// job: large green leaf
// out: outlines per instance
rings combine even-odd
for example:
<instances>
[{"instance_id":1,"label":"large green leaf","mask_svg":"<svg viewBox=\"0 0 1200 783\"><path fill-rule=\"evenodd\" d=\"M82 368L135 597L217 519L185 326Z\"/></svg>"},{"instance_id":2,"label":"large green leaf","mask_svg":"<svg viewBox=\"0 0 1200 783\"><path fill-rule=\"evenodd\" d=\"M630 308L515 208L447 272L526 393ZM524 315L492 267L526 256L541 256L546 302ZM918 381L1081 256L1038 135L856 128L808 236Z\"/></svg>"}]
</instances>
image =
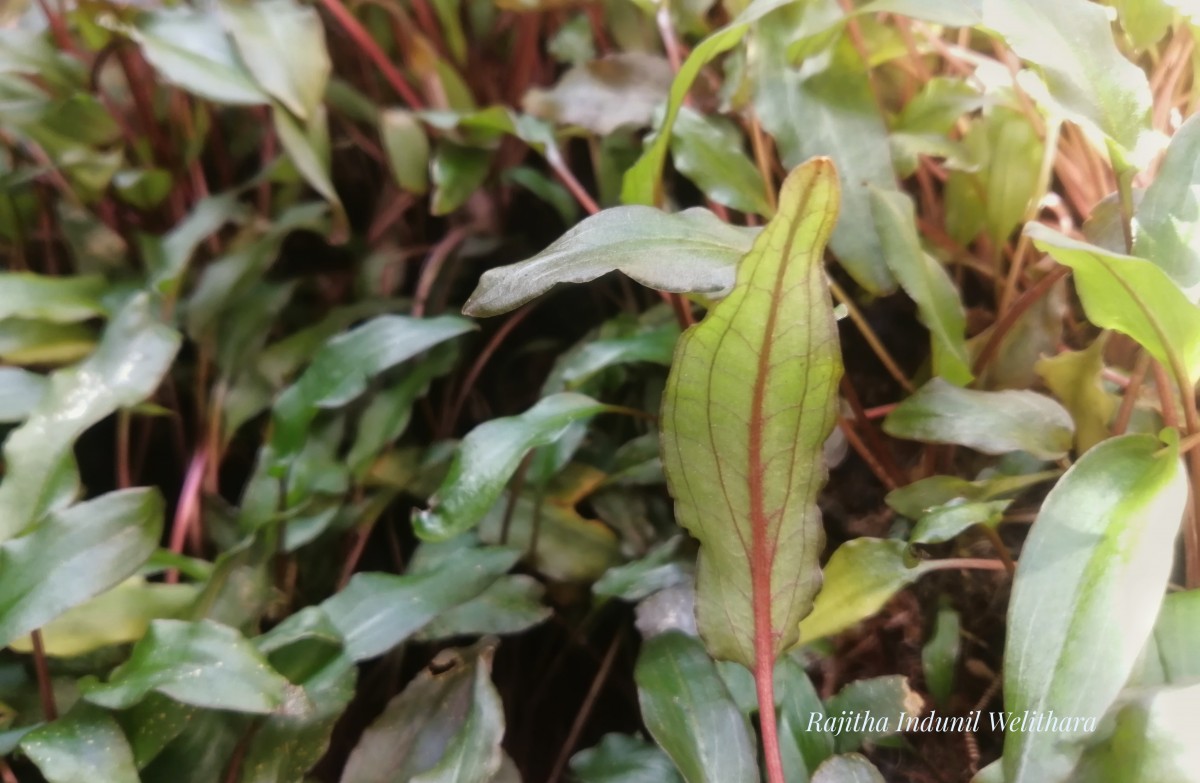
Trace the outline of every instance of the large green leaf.
<instances>
[{"instance_id":1,"label":"large green leaf","mask_svg":"<svg viewBox=\"0 0 1200 783\"><path fill-rule=\"evenodd\" d=\"M140 783L131 747L115 718L98 708L80 703L61 719L42 726L25 735L21 742L21 749L36 765L49 783L90 783L103 780L107 783Z\"/></svg>"},{"instance_id":2,"label":"large green leaf","mask_svg":"<svg viewBox=\"0 0 1200 783\"><path fill-rule=\"evenodd\" d=\"M1200 376L1200 308L1191 302L1161 267L1144 259L1115 254L1098 247L1069 238L1041 224L1031 222L1025 230L1037 247L1074 270L1076 286L1089 320L1096 325L1129 335L1172 372L1185 375L1193 384Z\"/></svg>"},{"instance_id":3,"label":"large green leaf","mask_svg":"<svg viewBox=\"0 0 1200 783\"><path fill-rule=\"evenodd\" d=\"M1107 440L1084 454L1049 493L1021 551L1009 609L1004 672L1005 707L1018 717L1026 711L1085 719L1102 717L1126 682L1151 632L1171 570L1175 541L1187 498L1188 484L1175 443L1165 447L1158 439L1138 434ZM1078 727L1064 726L1058 731L1008 731L1002 758L1008 783L1061 781L1071 769L1081 749L1069 743L1086 735Z\"/></svg>"},{"instance_id":4,"label":"large green leaf","mask_svg":"<svg viewBox=\"0 0 1200 783\"><path fill-rule=\"evenodd\" d=\"M1149 689L1137 689L1121 698L1110 727L1100 729L1071 779L1069 783L1200 783L1200 745L1195 742L1197 707L1200 702L1200 683L1192 683Z\"/></svg>"},{"instance_id":5,"label":"large green leaf","mask_svg":"<svg viewBox=\"0 0 1200 783\"><path fill-rule=\"evenodd\" d=\"M325 601L322 606L345 640L346 654L354 660L366 659L382 654L421 629L443 613L479 597L518 561L519 551L494 547L466 549L456 557L452 567L401 575L367 573L355 575L346 588Z\"/></svg>"},{"instance_id":6,"label":"large green leaf","mask_svg":"<svg viewBox=\"0 0 1200 783\"><path fill-rule=\"evenodd\" d=\"M143 488L114 492L51 514L28 534L7 541L0 545L0 645L5 645L53 620L64 612L113 587L136 572L157 546L163 523L163 501L157 490Z\"/></svg>"},{"instance_id":7,"label":"large green leaf","mask_svg":"<svg viewBox=\"0 0 1200 783\"><path fill-rule=\"evenodd\" d=\"M291 454L302 445L310 424L320 410L345 406L364 392L370 379L436 345L474 329L472 322L453 316L439 316L428 320L387 314L371 320L331 339L316 353L310 366L296 382L282 393L274 409L275 430L273 444L280 455Z\"/></svg>"},{"instance_id":8,"label":"large green leaf","mask_svg":"<svg viewBox=\"0 0 1200 783\"><path fill-rule=\"evenodd\" d=\"M387 705L386 709L365 732L346 763L340 783L391 783L396 780L417 783L488 783L499 770L502 762L500 743L505 729L503 706L490 678L494 648L486 641L471 649L444 651L435 662L436 668L424 671Z\"/></svg>"},{"instance_id":9,"label":"large green leaf","mask_svg":"<svg viewBox=\"0 0 1200 783\"><path fill-rule=\"evenodd\" d=\"M1158 265L1180 285L1186 288L1200 283L1200 116L1194 115L1175 132L1156 178L1146 190L1137 208L1133 223L1134 254Z\"/></svg>"},{"instance_id":10,"label":"large green leaf","mask_svg":"<svg viewBox=\"0 0 1200 783\"><path fill-rule=\"evenodd\" d=\"M315 9L294 0L222 0L219 5L221 19L246 67L260 87L304 121L309 118L323 98L331 67L320 18Z\"/></svg>"},{"instance_id":11,"label":"large green leaf","mask_svg":"<svg viewBox=\"0 0 1200 783\"><path fill-rule=\"evenodd\" d=\"M824 583L814 602L813 611L799 623L800 641L805 644L836 634L875 614L899 591L918 578L929 569L920 563L911 565L905 561L906 544L901 541L862 537L842 544L833 554L824 569Z\"/></svg>"},{"instance_id":12,"label":"large green leaf","mask_svg":"<svg viewBox=\"0 0 1200 783\"><path fill-rule=\"evenodd\" d=\"M181 703L210 709L265 714L283 707L289 687L288 681L271 667L259 651L235 629L210 621L187 622L176 620L157 620L152 623L146 636L136 644L128 660L116 669L105 684L90 677L79 681L84 698L95 704L113 709L124 709L135 705L155 691Z\"/></svg>"},{"instance_id":13,"label":"large green leaf","mask_svg":"<svg viewBox=\"0 0 1200 783\"><path fill-rule=\"evenodd\" d=\"M996 392L961 389L940 378L934 378L905 400L885 418L884 431L895 437L928 442L958 444L990 454L1024 451L1045 459L1054 459L1064 456L1071 448L1075 427L1070 415L1061 405L1049 397L1030 391L1009 390Z\"/></svg>"},{"instance_id":14,"label":"large green leaf","mask_svg":"<svg viewBox=\"0 0 1200 783\"><path fill-rule=\"evenodd\" d=\"M495 315L515 308L550 290L555 284L587 282L617 270L642 284L660 290L722 296L733 286L737 260L748 251L758 230L730 226L705 209L695 207L673 215L644 205L610 208L582 221L532 259L486 271L462 311L476 317Z\"/></svg>"},{"instance_id":15,"label":"large green leaf","mask_svg":"<svg viewBox=\"0 0 1200 783\"><path fill-rule=\"evenodd\" d=\"M650 733L671 758L688 783L758 783L759 777L752 728L732 698L714 663L697 639L673 631L645 640L639 655L635 673L643 719Z\"/></svg>"},{"instance_id":16,"label":"large green leaf","mask_svg":"<svg viewBox=\"0 0 1200 783\"><path fill-rule=\"evenodd\" d=\"M587 396L570 392L563 392L546 397L521 415L494 419L477 427L464 438L439 489L429 500L429 508L414 513L413 522L419 536L431 540L448 540L479 524L493 507L526 454L536 447L549 445L564 435L574 423L587 420L609 408Z\"/></svg>"},{"instance_id":17,"label":"large green leaf","mask_svg":"<svg viewBox=\"0 0 1200 783\"><path fill-rule=\"evenodd\" d=\"M155 390L179 347L179 334L159 322L149 297L140 294L132 298L111 321L97 350L81 364L52 374L49 392L21 427L10 434L3 449L7 472L0 488L0 541L26 530L46 511L54 489L54 479L62 463L70 457L74 442L84 431L119 408L130 407L142 401Z\"/></svg>"},{"instance_id":18,"label":"large green leaf","mask_svg":"<svg viewBox=\"0 0 1200 783\"><path fill-rule=\"evenodd\" d=\"M1086 0L1058 0L1050 3L1033 0L983 0L983 25L999 33L1018 55L1042 67L1051 96L1070 119L1095 127L1129 152L1134 151L1148 123L1151 96L1147 79L1143 71L1122 56L1114 41L1109 20L1103 8Z\"/></svg>"},{"instance_id":19,"label":"large green leaf","mask_svg":"<svg viewBox=\"0 0 1200 783\"><path fill-rule=\"evenodd\" d=\"M715 656L754 667L756 660L770 659L795 642L799 620L807 613L820 580L818 562L824 536L815 497L827 474L822 447L834 424L836 388L842 370L836 330L824 276L821 254L837 216L838 180L833 166L827 159L816 159L792 171L782 189L779 211L738 266L738 280L733 292L680 338L664 397L661 421L663 462L679 522L700 541L697 587L697 614L702 636Z\"/></svg>"},{"instance_id":20,"label":"large green leaf","mask_svg":"<svg viewBox=\"0 0 1200 783\"><path fill-rule=\"evenodd\" d=\"M870 192L871 213L878 229L882 250L888 266L906 292L918 306L919 318L930 332L934 373L956 385L965 385L973 379L965 341L965 312L957 290L944 267L922 249L916 229L914 208L910 197L901 192L871 187Z\"/></svg>"}]
</instances>

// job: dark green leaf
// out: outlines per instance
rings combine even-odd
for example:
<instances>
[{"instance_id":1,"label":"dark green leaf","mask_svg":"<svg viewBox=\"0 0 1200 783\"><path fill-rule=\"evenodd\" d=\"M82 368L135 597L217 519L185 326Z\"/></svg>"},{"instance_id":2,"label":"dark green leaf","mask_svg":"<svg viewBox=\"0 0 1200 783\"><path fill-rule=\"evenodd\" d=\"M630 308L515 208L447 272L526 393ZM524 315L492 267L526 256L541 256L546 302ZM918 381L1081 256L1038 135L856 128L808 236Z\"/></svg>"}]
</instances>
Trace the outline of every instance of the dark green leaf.
<instances>
[{"instance_id":1,"label":"dark green leaf","mask_svg":"<svg viewBox=\"0 0 1200 783\"><path fill-rule=\"evenodd\" d=\"M769 216L771 209L761 174L745 153L742 133L735 124L721 117L706 116L686 106L681 109L675 121L671 146L672 157L676 168L695 183L705 195L713 201L743 212Z\"/></svg>"},{"instance_id":2,"label":"dark green leaf","mask_svg":"<svg viewBox=\"0 0 1200 783\"><path fill-rule=\"evenodd\" d=\"M759 775L752 729L733 701L713 662L698 639L676 632L669 632L648 639L643 643L635 671L643 719L650 732L675 763L687 783L758 783Z\"/></svg>"},{"instance_id":3,"label":"dark green leaf","mask_svg":"<svg viewBox=\"0 0 1200 783\"><path fill-rule=\"evenodd\" d=\"M630 735L611 733L604 736L598 745L579 752L570 759L570 770L576 783L682 783L669 757L658 747Z\"/></svg>"},{"instance_id":4,"label":"dark green leaf","mask_svg":"<svg viewBox=\"0 0 1200 783\"><path fill-rule=\"evenodd\" d=\"M99 780L108 783L140 783L131 748L120 726L110 715L91 705L79 704L61 719L45 725L25 735L21 743L21 750L33 761L49 783L92 783Z\"/></svg>"},{"instance_id":5,"label":"dark green leaf","mask_svg":"<svg viewBox=\"0 0 1200 783\"><path fill-rule=\"evenodd\" d=\"M0 546L0 644L7 644L49 622L63 613L114 586L135 573L157 546L163 523L163 501L157 490L134 489L109 493L98 498L49 515L28 534L8 540Z\"/></svg>"},{"instance_id":6,"label":"dark green leaf","mask_svg":"<svg viewBox=\"0 0 1200 783\"><path fill-rule=\"evenodd\" d=\"M932 632L921 652L922 668L926 684L931 695L939 706L945 706L949 700L952 692L961 644L959 614L949 604L943 604L936 613Z\"/></svg>"},{"instance_id":7,"label":"dark green leaf","mask_svg":"<svg viewBox=\"0 0 1200 783\"><path fill-rule=\"evenodd\" d=\"M113 672L106 684L87 677L80 683L84 698L93 703L113 709L132 707L154 691L184 704L211 709L266 714L283 707L290 686L287 680L273 670L259 651L236 630L211 621L186 622L175 620L157 620L152 623L145 637L136 644L128 660Z\"/></svg>"},{"instance_id":8,"label":"dark green leaf","mask_svg":"<svg viewBox=\"0 0 1200 783\"><path fill-rule=\"evenodd\" d=\"M488 150L464 146L447 141L437 144L431 164L431 177L434 187L431 209L433 215L447 215L460 207L485 181L489 172L492 156Z\"/></svg>"},{"instance_id":9,"label":"dark green leaf","mask_svg":"<svg viewBox=\"0 0 1200 783\"><path fill-rule=\"evenodd\" d=\"M828 701L825 707L826 714L832 716L854 716L861 715L872 718L886 718L886 721L863 721L863 728L857 730L848 726L835 736L834 741L836 752L843 753L856 750L864 744L898 732L903 721L900 715L920 717L924 709L923 698L910 687L907 677L900 675L888 675L874 678L854 680L846 685Z\"/></svg>"}]
</instances>

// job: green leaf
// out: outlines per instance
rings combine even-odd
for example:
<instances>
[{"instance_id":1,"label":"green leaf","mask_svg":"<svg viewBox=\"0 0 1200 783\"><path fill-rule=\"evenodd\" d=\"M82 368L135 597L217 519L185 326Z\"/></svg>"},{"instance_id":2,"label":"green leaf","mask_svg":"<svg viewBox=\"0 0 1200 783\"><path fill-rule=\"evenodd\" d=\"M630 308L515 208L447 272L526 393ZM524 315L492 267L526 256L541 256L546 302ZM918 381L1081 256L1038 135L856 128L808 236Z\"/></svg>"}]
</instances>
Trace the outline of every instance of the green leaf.
<instances>
[{"instance_id":1,"label":"green leaf","mask_svg":"<svg viewBox=\"0 0 1200 783\"><path fill-rule=\"evenodd\" d=\"M1149 684L1173 683L1178 684L1200 678L1200 656L1196 656L1196 650L1200 649L1200 589L1169 593L1164 599L1155 626L1152 639L1143 653L1144 662L1156 673L1154 677L1142 676L1140 681Z\"/></svg>"},{"instance_id":2,"label":"green leaf","mask_svg":"<svg viewBox=\"0 0 1200 783\"><path fill-rule=\"evenodd\" d=\"M1030 223L1025 230L1036 246L1074 271L1076 287L1089 320L1095 325L1123 333L1133 338L1172 373L1181 374L1194 383L1200 376L1200 308L1191 302L1161 268L1147 260L1111 253L1098 247L1074 240L1037 223Z\"/></svg>"},{"instance_id":3,"label":"green leaf","mask_svg":"<svg viewBox=\"0 0 1200 783\"><path fill-rule=\"evenodd\" d=\"M116 720L102 710L87 704L79 704L61 719L42 726L25 735L21 742L21 749L38 768L49 783L90 783L103 780L107 783L140 783L130 745Z\"/></svg>"},{"instance_id":4,"label":"green leaf","mask_svg":"<svg viewBox=\"0 0 1200 783\"><path fill-rule=\"evenodd\" d=\"M544 603L545 587L534 578L521 574L502 576L474 599L442 612L430 623L423 628L419 635L422 640L432 640L466 636L505 635L520 633L542 623L552 614L551 608Z\"/></svg>"},{"instance_id":5,"label":"green leaf","mask_svg":"<svg viewBox=\"0 0 1200 783\"><path fill-rule=\"evenodd\" d=\"M157 490L143 488L113 492L64 510L53 512L28 534L7 541L0 545L0 644L5 645L39 628L74 607L116 585L136 572L157 546L163 523L163 501Z\"/></svg>"},{"instance_id":6,"label":"green leaf","mask_svg":"<svg viewBox=\"0 0 1200 783\"><path fill-rule=\"evenodd\" d=\"M934 509L921 517L910 535L910 544L926 544L939 543L951 540L966 530L976 525L995 527L1001 522L1003 514L1012 501L1006 500L999 501L969 502L952 502Z\"/></svg>"},{"instance_id":7,"label":"green leaf","mask_svg":"<svg viewBox=\"0 0 1200 783\"><path fill-rule=\"evenodd\" d=\"M428 174L430 151L428 137L413 113L405 109L392 108L382 111L379 116L379 131L392 175L402 189L418 194L426 193L430 184Z\"/></svg>"},{"instance_id":8,"label":"green leaf","mask_svg":"<svg viewBox=\"0 0 1200 783\"><path fill-rule=\"evenodd\" d=\"M8 319L0 321L0 357L4 362L16 365L63 365L83 359L93 350L96 341L92 329L82 324L62 324L37 320Z\"/></svg>"},{"instance_id":9,"label":"green leaf","mask_svg":"<svg viewBox=\"0 0 1200 783\"><path fill-rule=\"evenodd\" d=\"M192 258L202 242L229 222L240 222L245 218L246 208L232 192L208 197L198 201L189 213L161 238L145 238L142 245L150 270L151 284L162 293L172 295L177 294L183 277Z\"/></svg>"},{"instance_id":10,"label":"green leaf","mask_svg":"<svg viewBox=\"0 0 1200 783\"><path fill-rule=\"evenodd\" d=\"M654 547L641 558L625 564L611 568L591 587L593 595L633 602L639 601L658 591L686 583L692 579L692 568L678 553L684 539L680 536L675 536Z\"/></svg>"},{"instance_id":11,"label":"green leaf","mask_svg":"<svg viewBox=\"0 0 1200 783\"><path fill-rule=\"evenodd\" d=\"M797 625L809 609L820 580L818 561L824 538L815 496L827 476L822 447L834 425L837 382L842 372L835 322L825 283L821 254L837 215L837 174L828 159L816 159L794 170L782 187L779 211L738 266L738 282L732 293L680 338L664 397L660 421L664 466L678 521L700 541L697 584L697 616L702 637L713 656L755 666L756 650L769 639L771 658L795 642Z\"/></svg>"},{"instance_id":12,"label":"green leaf","mask_svg":"<svg viewBox=\"0 0 1200 783\"><path fill-rule=\"evenodd\" d=\"M960 615L945 601L935 616L933 629L921 652L922 668L926 684L937 705L946 707L952 694L961 646L960 634L961 628Z\"/></svg>"},{"instance_id":13,"label":"green leaf","mask_svg":"<svg viewBox=\"0 0 1200 783\"><path fill-rule=\"evenodd\" d=\"M864 756L856 753L851 753L832 757L823 763L816 771L811 779L811 783L885 783L883 776Z\"/></svg>"},{"instance_id":14,"label":"green leaf","mask_svg":"<svg viewBox=\"0 0 1200 783\"><path fill-rule=\"evenodd\" d=\"M786 780L801 782L809 780L812 771L834 752L834 736L817 728L826 715L825 707L797 655L786 655L776 663L775 680L777 689L776 701L779 713L779 735Z\"/></svg>"},{"instance_id":15,"label":"green leaf","mask_svg":"<svg viewBox=\"0 0 1200 783\"><path fill-rule=\"evenodd\" d=\"M759 775L752 730L746 717L738 710L716 668L698 640L675 631L651 637L643 643L634 673L644 722L653 737L672 759L687 783L758 783Z\"/></svg>"},{"instance_id":16,"label":"green leaf","mask_svg":"<svg viewBox=\"0 0 1200 783\"><path fill-rule=\"evenodd\" d=\"M488 150L465 146L442 140L437 146L431 164L431 176L434 188L430 210L434 216L446 215L458 209L484 183L490 170L492 155Z\"/></svg>"},{"instance_id":17,"label":"green leaf","mask_svg":"<svg viewBox=\"0 0 1200 783\"><path fill-rule=\"evenodd\" d=\"M903 288L917 305L920 320L930 332L934 373L955 385L964 386L973 379L965 342L965 313L956 287L943 266L922 249L916 229L914 208L910 197L901 192L870 187L871 214L879 231L882 251L889 267Z\"/></svg>"},{"instance_id":18,"label":"green leaf","mask_svg":"<svg viewBox=\"0 0 1200 783\"><path fill-rule=\"evenodd\" d=\"M422 539L443 541L455 537L477 525L494 505L527 453L536 447L550 445L566 433L572 424L589 419L610 407L587 396L569 392L547 396L521 415L493 419L475 428L464 438L440 487L430 499L428 508L414 512L413 521L416 532Z\"/></svg>"},{"instance_id":19,"label":"green leaf","mask_svg":"<svg viewBox=\"0 0 1200 783\"><path fill-rule=\"evenodd\" d=\"M1197 783L1200 779L1200 747L1194 742L1196 706L1200 701L1200 684L1190 683L1177 686L1135 690L1122 698L1110 727L1100 729L1090 743L1090 748L1075 771L1070 783L1139 783L1143 781L1158 783Z\"/></svg>"},{"instance_id":20,"label":"green leaf","mask_svg":"<svg viewBox=\"0 0 1200 783\"><path fill-rule=\"evenodd\" d=\"M52 374L49 393L21 427L11 433L3 447L7 473L0 487L0 541L27 530L47 508L58 466L70 455L75 440L87 429L120 408L133 406L154 392L179 347L179 334L159 322L149 297L139 295L132 298L111 321L96 351L81 364Z\"/></svg>"},{"instance_id":21,"label":"green leaf","mask_svg":"<svg viewBox=\"0 0 1200 783\"><path fill-rule=\"evenodd\" d=\"M105 646L133 643L143 636L152 620L180 616L196 597L196 588L191 585L147 583L141 578L128 580L84 603L74 607L42 627L43 644L46 655L58 657L72 657L85 654ZM9 647L23 653L32 653L32 643L29 637L12 641Z\"/></svg>"},{"instance_id":22,"label":"green leaf","mask_svg":"<svg viewBox=\"0 0 1200 783\"><path fill-rule=\"evenodd\" d=\"M158 206L171 192L173 181L169 171L157 167L145 169L127 169L114 174L112 182L114 188L123 201L141 210L151 210Z\"/></svg>"},{"instance_id":23,"label":"green leaf","mask_svg":"<svg viewBox=\"0 0 1200 783\"><path fill-rule=\"evenodd\" d=\"M108 314L102 300L108 286L103 278L96 276L80 276L56 277L23 272L0 273L0 319L20 318L62 323L81 321Z\"/></svg>"},{"instance_id":24,"label":"green leaf","mask_svg":"<svg viewBox=\"0 0 1200 783\"><path fill-rule=\"evenodd\" d=\"M713 201L743 212L769 216L772 208L766 198L766 187L761 174L745 153L743 135L735 124L721 117L704 115L688 107L682 107L672 130L671 152L675 167L696 184L705 195Z\"/></svg>"},{"instance_id":25,"label":"green leaf","mask_svg":"<svg viewBox=\"0 0 1200 783\"><path fill-rule=\"evenodd\" d=\"M1132 672L1137 657L1150 636L1171 569L1175 540L1189 492L1176 441L1164 448L1158 439L1140 434L1106 440L1083 455L1049 493L1023 547L1016 572L1008 616L1004 674L1005 708L1019 716L1026 710L1080 718L1098 718L1107 710ZM1075 763L1079 750L1068 742L1083 735L1067 726L1058 731L1006 733L1003 760L1007 782L1061 780Z\"/></svg>"},{"instance_id":26,"label":"green leaf","mask_svg":"<svg viewBox=\"0 0 1200 783\"><path fill-rule=\"evenodd\" d=\"M866 67L847 37L835 46L826 68L812 72L789 67L781 50L764 62L756 87L755 108L765 128L774 136L785 166L794 166L814 155L829 155L838 166L842 191L842 217L833 233L829 246L845 270L871 294L889 293L897 284L885 259L879 227L873 218L869 186L894 191L895 178L886 126L870 90Z\"/></svg>"},{"instance_id":27,"label":"green leaf","mask_svg":"<svg viewBox=\"0 0 1200 783\"><path fill-rule=\"evenodd\" d=\"M268 103L269 97L258 86L238 57L213 13L186 7L175 7L140 14L133 27L116 27L130 36L140 45L142 54L164 79L189 92L218 103L241 105L256 105Z\"/></svg>"},{"instance_id":28,"label":"green leaf","mask_svg":"<svg viewBox=\"0 0 1200 783\"><path fill-rule=\"evenodd\" d=\"M807 644L834 635L875 614L899 591L927 572L928 567L923 561L910 567L905 558L907 547L903 541L869 538L864 537L848 541L837 548L824 568L824 583L815 600L812 612L799 623L800 643Z\"/></svg>"},{"instance_id":29,"label":"green leaf","mask_svg":"<svg viewBox=\"0 0 1200 783\"><path fill-rule=\"evenodd\" d=\"M570 68L550 90L532 89L523 97L523 108L534 116L564 125L580 126L600 136L606 136L622 128L649 126L657 106L666 99L673 77L670 64L661 56L635 51L617 53Z\"/></svg>"},{"instance_id":30,"label":"green leaf","mask_svg":"<svg viewBox=\"0 0 1200 783\"><path fill-rule=\"evenodd\" d=\"M1121 55L1114 41L1109 21L1103 7L1085 0L1063 0L1047 3L1030 0L983 0L983 26L999 33L1019 56L1041 67L1051 95L1069 119L1097 128L1130 153L1134 151L1149 123L1151 96L1147 79L1143 71Z\"/></svg>"},{"instance_id":31,"label":"green leaf","mask_svg":"<svg viewBox=\"0 0 1200 783\"><path fill-rule=\"evenodd\" d=\"M927 442L957 444L989 454L1001 454L1021 450L1045 459L1056 459L1065 455L1071 447L1075 428L1069 413L1058 403L1049 397L1030 391L1007 390L994 392L962 389L935 377L902 403L884 420L883 430L894 437Z\"/></svg>"},{"instance_id":32,"label":"green leaf","mask_svg":"<svg viewBox=\"0 0 1200 783\"><path fill-rule=\"evenodd\" d=\"M888 719L873 725L864 720L862 728L846 727L834 737L835 750L840 753L856 750L864 744L899 732L907 717L919 717L924 709L924 702L921 696L911 688L907 677L900 675L888 675L877 677L855 680L847 684L825 704L825 714L832 716L871 715Z\"/></svg>"},{"instance_id":33,"label":"green leaf","mask_svg":"<svg viewBox=\"0 0 1200 783\"><path fill-rule=\"evenodd\" d=\"M636 362L650 362L664 366L670 366L679 332L677 323L671 322L656 326L642 325L635 331L620 336L604 337L589 335L568 352L561 354L543 386L544 394L570 389L575 390L585 386L590 380L609 367Z\"/></svg>"},{"instance_id":34,"label":"green leaf","mask_svg":"<svg viewBox=\"0 0 1200 783\"><path fill-rule=\"evenodd\" d=\"M276 403L273 415L276 429L271 443L281 457L292 454L301 447L312 422L320 410L345 406L366 391L368 382L377 375L437 345L474 329L474 325L465 319L447 315L423 320L406 316L385 315L370 320L327 341L315 355L310 365L296 382L283 392Z\"/></svg>"},{"instance_id":35,"label":"green leaf","mask_svg":"<svg viewBox=\"0 0 1200 783\"><path fill-rule=\"evenodd\" d=\"M1077 453L1083 453L1109 436L1109 422L1117 410L1118 405L1114 395L1107 392L1102 385L1102 374L1105 366L1103 355L1106 339L1098 338L1087 348L1081 351L1066 351L1053 357L1043 357L1036 362L1035 369L1050 391L1061 400L1071 415L1075 424L1075 445Z\"/></svg>"},{"instance_id":36,"label":"green leaf","mask_svg":"<svg viewBox=\"0 0 1200 783\"><path fill-rule=\"evenodd\" d=\"M1136 210L1133 221L1134 255L1149 260L1161 268L1181 287L1190 288L1200 283L1200 117L1193 115L1175 132L1155 179L1146 190Z\"/></svg>"},{"instance_id":37,"label":"green leaf","mask_svg":"<svg viewBox=\"0 0 1200 783\"><path fill-rule=\"evenodd\" d=\"M236 48L241 60L260 87L302 120L307 120L322 101L331 70L331 65L319 16L313 7L291 0L221 0L219 5L220 17Z\"/></svg>"},{"instance_id":38,"label":"green leaf","mask_svg":"<svg viewBox=\"0 0 1200 783\"><path fill-rule=\"evenodd\" d=\"M443 651L435 661L435 667L420 674L397 696L390 701L384 711L365 732L347 761L340 783L390 783L401 780L416 783L488 783L499 770L502 762L500 743L505 729L503 707L490 678L494 648L486 641L472 649Z\"/></svg>"},{"instance_id":39,"label":"green leaf","mask_svg":"<svg viewBox=\"0 0 1200 783\"><path fill-rule=\"evenodd\" d=\"M597 745L575 754L570 761L570 769L574 780L578 783L682 783L670 759L661 749L638 738L625 734L611 733L605 735Z\"/></svg>"},{"instance_id":40,"label":"green leaf","mask_svg":"<svg viewBox=\"0 0 1200 783\"><path fill-rule=\"evenodd\" d=\"M332 241L344 241L348 226L345 210L331 179L329 142L326 113L322 107L316 107L304 126L300 125L287 110L276 104L272 111L275 130L282 145L296 169L307 183L330 204L334 217Z\"/></svg>"},{"instance_id":41,"label":"green leaf","mask_svg":"<svg viewBox=\"0 0 1200 783\"><path fill-rule=\"evenodd\" d=\"M40 401L48 392L49 383L46 377L16 367L0 367L0 423L12 423L24 421L37 407Z\"/></svg>"},{"instance_id":42,"label":"green leaf","mask_svg":"<svg viewBox=\"0 0 1200 783\"><path fill-rule=\"evenodd\" d=\"M610 208L583 220L535 257L522 262L486 271L462 312L477 317L496 315L514 309L551 289L557 283L585 283L617 270L645 286L665 291L699 293L717 297L725 295L733 286L737 261L748 251L759 230L730 226L705 209L695 207L673 215L644 205Z\"/></svg>"},{"instance_id":43,"label":"green leaf","mask_svg":"<svg viewBox=\"0 0 1200 783\"><path fill-rule=\"evenodd\" d=\"M322 607L344 638L346 654L355 661L378 656L410 637L443 613L479 597L516 563L520 555L519 551L495 547L467 549L455 559L454 567L398 576L379 573L356 573L345 589L323 602Z\"/></svg>"},{"instance_id":44,"label":"green leaf","mask_svg":"<svg viewBox=\"0 0 1200 783\"><path fill-rule=\"evenodd\" d=\"M112 709L124 709L135 705L155 691L178 702L208 709L267 714L283 706L290 686L287 680L271 668L260 652L235 629L207 620L188 622L176 620L156 620L151 624L146 636L135 645L128 660L114 670L106 684L89 677L79 681L82 694L87 701Z\"/></svg>"}]
</instances>

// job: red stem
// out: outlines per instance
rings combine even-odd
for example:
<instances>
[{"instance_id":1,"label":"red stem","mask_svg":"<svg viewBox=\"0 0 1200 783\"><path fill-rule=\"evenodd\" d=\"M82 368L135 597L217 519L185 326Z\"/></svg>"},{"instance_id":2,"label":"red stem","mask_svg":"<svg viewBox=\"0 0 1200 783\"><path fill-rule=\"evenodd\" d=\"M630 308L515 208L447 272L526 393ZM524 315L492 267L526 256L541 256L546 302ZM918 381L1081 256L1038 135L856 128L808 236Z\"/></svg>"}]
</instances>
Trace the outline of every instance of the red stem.
<instances>
[{"instance_id":1,"label":"red stem","mask_svg":"<svg viewBox=\"0 0 1200 783\"><path fill-rule=\"evenodd\" d=\"M366 30L339 0L321 0L322 4L354 42L379 70L385 79L393 88L411 107L419 109L424 108L424 103Z\"/></svg>"},{"instance_id":2,"label":"red stem","mask_svg":"<svg viewBox=\"0 0 1200 783\"><path fill-rule=\"evenodd\" d=\"M199 514L199 495L207 461L206 449L202 445L195 453L188 468L173 521L169 546L171 552L182 553L189 529ZM169 569L165 575L165 582L176 583L179 577L177 569Z\"/></svg>"}]
</instances>

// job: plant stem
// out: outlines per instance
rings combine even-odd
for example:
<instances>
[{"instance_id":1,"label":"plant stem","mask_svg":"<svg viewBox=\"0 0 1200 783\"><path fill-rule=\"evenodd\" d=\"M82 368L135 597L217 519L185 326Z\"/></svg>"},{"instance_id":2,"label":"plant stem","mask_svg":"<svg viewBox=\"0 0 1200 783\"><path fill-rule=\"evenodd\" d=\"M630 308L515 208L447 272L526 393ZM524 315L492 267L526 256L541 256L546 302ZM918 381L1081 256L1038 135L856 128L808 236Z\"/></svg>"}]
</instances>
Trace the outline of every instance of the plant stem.
<instances>
[{"instance_id":1,"label":"plant stem","mask_svg":"<svg viewBox=\"0 0 1200 783\"><path fill-rule=\"evenodd\" d=\"M338 23L346 33L379 70L398 95L414 109L424 109L424 102L407 82L399 70L395 67L362 25L358 21L345 7L340 0L321 0L322 4Z\"/></svg>"},{"instance_id":2,"label":"plant stem","mask_svg":"<svg viewBox=\"0 0 1200 783\"><path fill-rule=\"evenodd\" d=\"M47 721L53 721L57 719L58 715L52 681L49 672L41 629L34 629L31 634L35 669L41 705L44 716Z\"/></svg>"}]
</instances>

